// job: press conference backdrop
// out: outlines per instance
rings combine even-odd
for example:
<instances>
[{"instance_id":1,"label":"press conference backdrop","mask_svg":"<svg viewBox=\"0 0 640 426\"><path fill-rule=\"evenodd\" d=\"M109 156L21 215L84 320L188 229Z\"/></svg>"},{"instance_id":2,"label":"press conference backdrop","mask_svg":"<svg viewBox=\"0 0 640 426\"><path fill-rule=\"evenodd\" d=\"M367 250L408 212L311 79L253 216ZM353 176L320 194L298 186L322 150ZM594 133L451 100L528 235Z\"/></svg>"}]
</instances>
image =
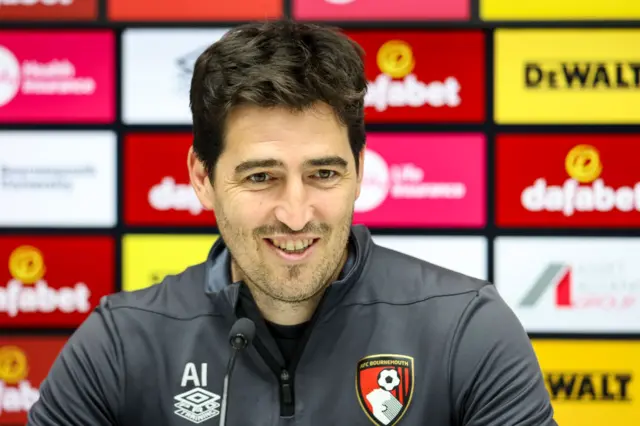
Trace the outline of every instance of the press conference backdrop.
<instances>
[{"instance_id":1,"label":"press conference backdrop","mask_svg":"<svg viewBox=\"0 0 640 426\"><path fill-rule=\"evenodd\" d=\"M0 425L23 424L41 382L62 345L104 294L144 288L203 259L217 237L213 216L202 209L188 183L185 156L191 140L188 89L193 63L202 50L239 22L286 16L299 20L333 22L366 49L366 72L370 85L366 100L367 144L363 193L356 206L355 221L370 226L378 243L494 283L531 336L559 422L563 426L640 425L640 110L640 2L633 0L539 0L535 2L448 0L241 0L226 2L205 0L0 0L0 260Z\"/></svg>"}]
</instances>

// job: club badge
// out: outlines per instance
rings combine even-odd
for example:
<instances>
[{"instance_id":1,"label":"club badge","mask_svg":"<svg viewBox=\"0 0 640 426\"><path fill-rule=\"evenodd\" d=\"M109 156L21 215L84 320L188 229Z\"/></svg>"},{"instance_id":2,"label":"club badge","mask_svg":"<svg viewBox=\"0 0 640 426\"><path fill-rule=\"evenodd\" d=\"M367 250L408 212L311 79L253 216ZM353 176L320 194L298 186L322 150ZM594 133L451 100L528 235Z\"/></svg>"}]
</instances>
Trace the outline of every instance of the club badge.
<instances>
[{"instance_id":1,"label":"club badge","mask_svg":"<svg viewBox=\"0 0 640 426\"><path fill-rule=\"evenodd\" d=\"M393 426L397 424L405 413L411 402L414 386L414 359L408 356L388 354L379 354L365 357L358 362L356 378L356 390L361 407L372 422L379 426Z\"/></svg>"}]
</instances>

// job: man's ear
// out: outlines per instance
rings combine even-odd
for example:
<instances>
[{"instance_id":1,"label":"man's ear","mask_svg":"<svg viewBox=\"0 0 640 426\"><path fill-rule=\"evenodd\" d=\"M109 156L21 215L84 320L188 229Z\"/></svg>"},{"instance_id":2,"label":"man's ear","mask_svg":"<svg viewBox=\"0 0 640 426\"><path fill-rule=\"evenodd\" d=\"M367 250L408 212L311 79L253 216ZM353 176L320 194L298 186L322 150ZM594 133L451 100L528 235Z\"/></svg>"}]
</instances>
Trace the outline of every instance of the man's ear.
<instances>
[{"instance_id":1,"label":"man's ear","mask_svg":"<svg viewBox=\"0 0 640 426\"><path fill-rule=\"evenodd\" d=\"M191 146L188 152L187 165L189 174L190 182L200 202L205 210L213 211L214 189L211 180L202 161L198 157Z\"/></svg>"},{"instance_id":2,"label":"man's ear","mask_svg":"<svg viewBox=\"0 0 640 426\"><path fill-rule=\"evenodd\" d=\"M365 146L363 146L358 156L359 162L357 173L357 180L356 199L358 199L361 191L361 187L364 173L364 166L365 150Z\"/></svg>"}]
</instances>

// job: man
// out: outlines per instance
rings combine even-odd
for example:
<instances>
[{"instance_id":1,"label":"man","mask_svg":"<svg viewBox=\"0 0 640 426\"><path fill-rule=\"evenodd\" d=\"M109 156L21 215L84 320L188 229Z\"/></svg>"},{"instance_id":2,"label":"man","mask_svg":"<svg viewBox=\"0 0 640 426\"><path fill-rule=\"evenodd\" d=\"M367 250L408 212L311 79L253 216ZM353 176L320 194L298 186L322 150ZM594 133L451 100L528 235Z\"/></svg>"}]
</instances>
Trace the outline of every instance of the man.
<instances>
[{"instance_id":1,"label":"man","mask_svg":"<svg viewBox=\"0 0 640 426\"><path fill-rule=\"evenodd\" d=\"M190 95L195 138L187 160L192 185L203 206L215 212L220 234L206 261L145 290L107 296L67 343L41 387L40 399L29 412L29 426L95 426L108 425L144 426L201 424L218 425L222 403L228 404L227 424L237 426L298 425L303 426L349 425L464 426L555 425L551 405L532 346L521 325L490 284L375 245L366 227L351 227L363 173L365 75L361 49L338 32L316 26L285 22L253 23L235 28L201 54L195 65ZM251 344L238 353L227 400L222 402L223 381L231 351L228 335L233 324L243 316L255 322L256 334Z\"/></svg>"}]
</instances>

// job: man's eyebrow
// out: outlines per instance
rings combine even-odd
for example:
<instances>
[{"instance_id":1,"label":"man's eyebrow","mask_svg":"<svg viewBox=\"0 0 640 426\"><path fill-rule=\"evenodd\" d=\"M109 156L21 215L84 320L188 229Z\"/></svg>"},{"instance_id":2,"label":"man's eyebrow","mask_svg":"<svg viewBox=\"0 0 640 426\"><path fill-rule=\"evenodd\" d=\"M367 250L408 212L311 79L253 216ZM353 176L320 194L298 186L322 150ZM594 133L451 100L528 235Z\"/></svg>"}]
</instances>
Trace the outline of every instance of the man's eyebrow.
<instances>
[{"instance_id":1,"label":"man's eyebrow","mask_svg":"<svg viewBox=\"0 0 640 426\"><path fill-rule=\"evenodd\" d=\"M262 168L277 167L281 167L284 165L281 161L274 159L265 159L261 160L248 160L241 163L235 167L235 173L238 174L244 173L253 169Z\"/></svg>"},{"instance_id":2,"label":"man's eyebrow","mask_svg":"<svg viewBox=\"0 0 640 426\"><path fill-rule=\"evenodd\" d=\"M337 156L328 156L326 157L318 158L305 161L305 166L319 167L326 166L336 166L345 169L348 167L348 162L341 157Z\"/></svg>"}]
</instances>

